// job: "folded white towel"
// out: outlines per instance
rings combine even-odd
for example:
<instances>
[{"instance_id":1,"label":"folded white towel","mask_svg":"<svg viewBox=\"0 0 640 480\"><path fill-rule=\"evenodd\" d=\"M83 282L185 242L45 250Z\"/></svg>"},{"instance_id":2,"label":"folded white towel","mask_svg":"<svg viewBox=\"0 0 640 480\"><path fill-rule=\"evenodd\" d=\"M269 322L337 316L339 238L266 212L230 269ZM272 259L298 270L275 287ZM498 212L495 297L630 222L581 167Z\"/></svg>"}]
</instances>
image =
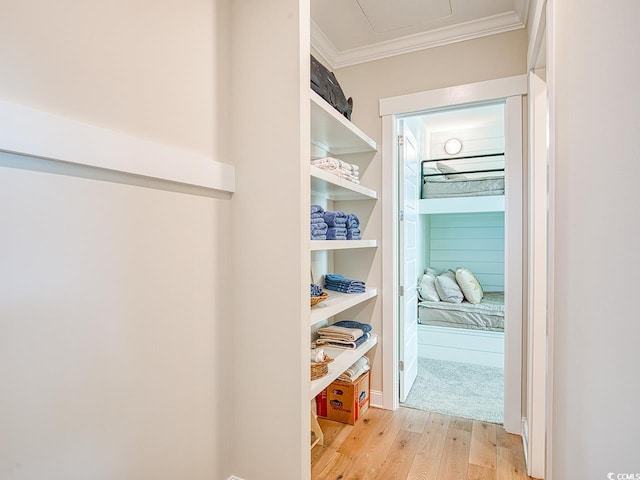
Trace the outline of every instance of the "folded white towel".
<instances>
[{"instance_id":1,"label":"folded white towel","mask_svg":"<svg viewBox=\"0 0 640 480\"><path fill-rule=\"evenodd\" d=\"M353 381L362 375L366 371L370 370L369 362L368 358L363 356L359 359L347 369L339 376L339 379L347 381Z\"/></svg>"}]
</instances>

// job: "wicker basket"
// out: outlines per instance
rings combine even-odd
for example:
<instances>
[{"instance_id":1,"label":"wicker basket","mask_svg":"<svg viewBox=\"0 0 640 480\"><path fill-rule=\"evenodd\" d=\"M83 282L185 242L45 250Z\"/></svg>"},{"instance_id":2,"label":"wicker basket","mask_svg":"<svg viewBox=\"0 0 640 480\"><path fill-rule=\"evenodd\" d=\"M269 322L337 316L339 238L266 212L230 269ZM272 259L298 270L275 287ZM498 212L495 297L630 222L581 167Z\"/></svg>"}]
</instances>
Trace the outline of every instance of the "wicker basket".
<instances>
[{"instance_id":1,"label":"wicker basket","mask_svg":"<svg viewBox=\"0 0 640 480\"><path fill-rule=\"evenodd\" d=\"M311 362L310 367L311 376L311 380L315 380L323 377L328 374L328 364L334 360L325 354L324 361L320 362Z\"/></svg>"},{"instance_id":2,"label":"wicker basket","mask_svg":"<svg viewBox=\"0 0 640 480\"><path fill-rule=\"evenodd\" d=\"M310 297L310 304L312 307L323 301L324 301L329 297L329 293L323 292L322 295L315 297Z\"/></svg>"}]
</instances>

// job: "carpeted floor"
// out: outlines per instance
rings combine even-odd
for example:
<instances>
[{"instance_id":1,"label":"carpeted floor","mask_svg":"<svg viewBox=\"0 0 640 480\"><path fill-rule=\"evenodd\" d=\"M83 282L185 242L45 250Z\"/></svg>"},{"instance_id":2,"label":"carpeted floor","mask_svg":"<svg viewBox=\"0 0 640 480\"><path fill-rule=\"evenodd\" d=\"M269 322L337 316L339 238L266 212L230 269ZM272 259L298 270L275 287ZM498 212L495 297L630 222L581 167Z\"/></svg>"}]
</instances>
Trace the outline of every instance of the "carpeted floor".
<instances>
[{"instance_id":1,"label":"carpeted floor","mask_svg":"<svg viewBox=\"0 0 640 480\"><path fill-rule=\"evenodd\" d=\"M404 405L415 408L494 423L503 423L504 385L504 378L503 369L499 368L422 358L419 358L419 365L418 376L410 392Z\"/></svg>"}]
</instances>

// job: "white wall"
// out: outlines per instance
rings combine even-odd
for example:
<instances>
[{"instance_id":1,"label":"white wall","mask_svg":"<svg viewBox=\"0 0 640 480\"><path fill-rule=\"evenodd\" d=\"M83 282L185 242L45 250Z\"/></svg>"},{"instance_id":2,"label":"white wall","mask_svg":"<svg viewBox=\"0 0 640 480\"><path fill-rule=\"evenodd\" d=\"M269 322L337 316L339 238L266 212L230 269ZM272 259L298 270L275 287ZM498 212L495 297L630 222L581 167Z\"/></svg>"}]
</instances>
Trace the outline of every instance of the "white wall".
<instances>
[{"instance_id":1,"label":"white wall","mask_svg":"<svg viewBox=\"0 0 640 480\"><path fill-rule=\"evenodd\" d=\"M634 302L637 297L636 273L640 267L638 240L640 236L640 195L637 185L640 169L637 152L637 139L640 126L640 93L637 80L640 69L640 57L634 53L640 39L636 20L640 15L640 4L633 0L622 0L613 5L593 0L550 1L552 16L550 31L553 49L548 66L548 81L554 100L555 113L552 117L552 146L555 150L554 230L555 270L553 348L553 428L551 432L553 450L552 479L557 480L573 478L597 479L606 478L608 473L639 473L638 450L640 379L637 372L640 323Z\"/></svg>"},{"instance_id":2,"label":"white wall","mask_svg":"<svg viewBox=\"0 0 640 480\"><path fill-rule=\"evenodd\" d=\"M231 470L229 450L230 310L228 300L228 261L230 208L229 201L54 174L2 167L0 171L0 376L0 478L9 479L227 478ZM143 0L102 2L28 0L3 4L0 20L0 98L226 161L218 116L224 114L226 98L218 93L228 87L224 34L227 22L224 1L191 0L181 3Z\"/></svg>"},{"instance_id":3,"label":"white wall","mask_svg":"<svg viewBox=\"0 0 640 480\"><path fill-rule=\"evenodd\" d=\"M527 35L524 29L505 33L353 66L335 70L335 74L347 96L352 96L354 101L353 122L381 145L381 120L379 116L378 101L382 98L433 89L523 74L526 70ZM366 170L361 170L361 183L380 192L382 183L381 156L379 152ZM382 343L376 349L371 379L372 391L382 390ZM382 198L373 210L367 226L369 237L381 239L381 204L386 200ZM379 248L366 281L372 285L381 285L381 251ZM372 323L375 330L382 332L381 303L379 296L374 308Z\"/></svg>"},{"instance_id":4,"label":"white wall","mask_svg":"<svg viewBox=\"0 0 640 480\"><path fill-rule=\"evenodd\" d=\"M485 212L481 213L451 214L431 215L429 232L430 238L428 245L429 249L430 266L439 270L446 269L455 270L459 267L467 268L473 272L485 291L504 291L505 234L504 227L505 216L503 212Z\"/></svg>"}]
</instances>

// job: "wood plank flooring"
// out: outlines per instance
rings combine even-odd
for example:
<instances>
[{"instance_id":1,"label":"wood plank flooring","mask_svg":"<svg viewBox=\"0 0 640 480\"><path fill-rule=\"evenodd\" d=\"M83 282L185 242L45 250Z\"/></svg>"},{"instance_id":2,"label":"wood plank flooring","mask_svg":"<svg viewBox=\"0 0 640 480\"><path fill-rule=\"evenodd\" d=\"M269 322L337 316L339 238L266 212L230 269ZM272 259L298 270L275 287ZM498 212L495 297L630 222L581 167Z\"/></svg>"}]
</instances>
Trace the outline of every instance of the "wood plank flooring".
<instances>
[{"instance_id":1,"label":"wood plank flooring","mask_svg":"<svg viewBox=\"0 0 640 480\"><path fill-rule=\"evenodd\" d=\"M371 407L355 427L321 419L319 421L325 435L324 446L315 446L311 453L313 480L527 480L531 478L526 475L521 440L518 436L509 434L499 425L402 407L394 412Z\"/></svg>"}]
</instances>

